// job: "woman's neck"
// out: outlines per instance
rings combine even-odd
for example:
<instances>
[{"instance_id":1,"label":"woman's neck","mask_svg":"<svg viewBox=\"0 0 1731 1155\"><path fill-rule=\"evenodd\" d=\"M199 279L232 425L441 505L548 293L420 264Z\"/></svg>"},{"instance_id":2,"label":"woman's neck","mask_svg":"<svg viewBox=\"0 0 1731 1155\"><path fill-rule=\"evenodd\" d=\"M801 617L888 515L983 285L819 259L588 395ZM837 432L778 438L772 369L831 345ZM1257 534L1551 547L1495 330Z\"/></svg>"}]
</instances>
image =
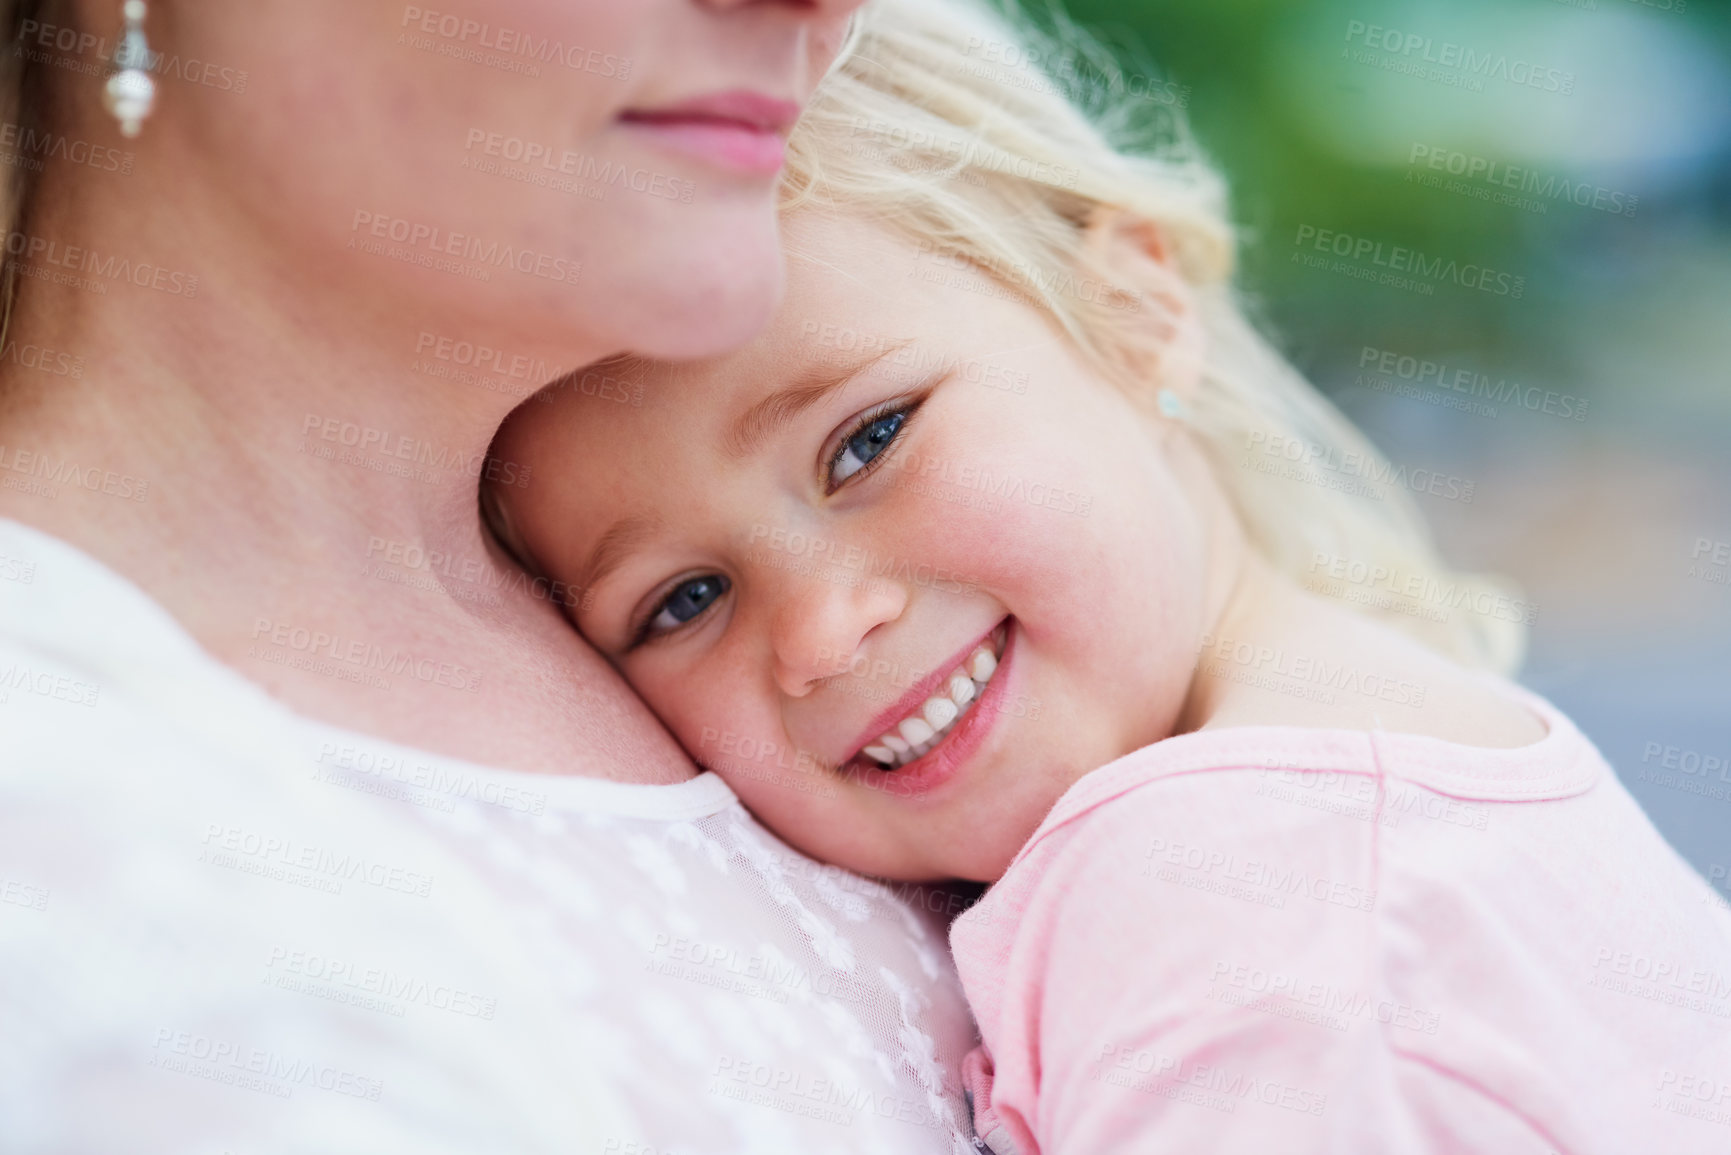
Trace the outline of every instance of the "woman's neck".
<instances>
[{"instance_id":1,"label":"woman's neck","mask_svg":"<svg viewBox=\"0 0 1731 1155\"><path fill-rule=\"evenodd\" d=\"M475 531L473 468L511 405L541 382L528 377L485 382L512 394L431 374L463 367L437 358L463 341L487 345L486 335L463 332L459 318L433 318L412 306L340 292L342 257L355 266L350 281L366 283L365 262L388 259L351 250L293 264L220 210L189 211L195 189L178 190L179 208L146 213L93 196L59 198L45 186L36 203L56 206L25 229L32 252L0 358L0 439L50 468L113 471L148 484L142 501L60 485L54 498L0 489L4 512L85 544L135 577L148 578L165 537L195 551L200 541L234 561L237 553L277 570L297 556L349 551L372 535L472 535ZM550 376L562 367L537 357Z\"/></svg>"},{"instance_id":2,"label":"woman's neck","mask_svg":"<svg viewBox=\"0 0 1731 1155\"><path fill-rule=\"evenodd\" d=\"M477 759L570 770L569 745L586 737L586 718L638 711L646 721L623 745L637 760L636 776L669 781L691 772L641 708L560 620L559 608L497 551L478 519L476 476L498 423L525 394L596 350L537 348L520 337L482 332L421 302L344 291L369 279L367 264L392 257L353 249L301 256L274 251L256 226L228 218L221 203L198 204L196 182L162 184L141 171L113 202L93 183L57 189L51 168L35 203L51 207L23 230L35 247L0 354L0 474L15 483L0 489L0 513L67 540L142 586L215 655L309 715ZM372 693L259 652L281 626L358 640L368 649L469 670L469 688L397 677ZM538 665L540 703L515 681L514 653ZM472 364L476 346L508 349L491 374ZM575 688L544 692L548 671L565 673ZM604 698L605 711L581 708L585 692Z\"/></svg>"}]
</instances>

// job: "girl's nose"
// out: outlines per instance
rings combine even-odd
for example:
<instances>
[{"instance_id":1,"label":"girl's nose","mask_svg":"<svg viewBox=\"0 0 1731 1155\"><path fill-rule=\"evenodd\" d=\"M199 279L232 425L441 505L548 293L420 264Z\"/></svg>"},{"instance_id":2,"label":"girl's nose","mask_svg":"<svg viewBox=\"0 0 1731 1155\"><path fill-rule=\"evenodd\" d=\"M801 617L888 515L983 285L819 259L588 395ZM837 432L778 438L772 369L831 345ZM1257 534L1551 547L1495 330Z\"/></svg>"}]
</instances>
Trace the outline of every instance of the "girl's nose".
<instances>
[{"instance_id":1,"label":"girl's nose","mask_svg":"<svg viewBox=\"0 0 1731 1155\"><path fill-rule=\"evenodd\" d=\"M818 683L848 668L866 637L879 626L898 618L906 607L907 592L898 584L849 573L832 577L820 575L803 576L784 583L777 594L782 600L772 610L772 658L776 683L789 697L804 697Z\"/></svg>"}]
</instances>

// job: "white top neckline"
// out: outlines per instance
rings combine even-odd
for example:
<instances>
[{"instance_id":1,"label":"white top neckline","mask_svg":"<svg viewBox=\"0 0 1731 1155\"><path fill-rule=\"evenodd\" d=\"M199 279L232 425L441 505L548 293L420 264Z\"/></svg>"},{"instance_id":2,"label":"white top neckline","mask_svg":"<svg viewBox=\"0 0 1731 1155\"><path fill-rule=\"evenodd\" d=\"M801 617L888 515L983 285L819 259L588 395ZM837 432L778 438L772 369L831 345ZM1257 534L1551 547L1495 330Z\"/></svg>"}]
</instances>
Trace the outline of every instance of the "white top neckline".
<instances>
[{"instance_id":1,"label":"white top neckline","mask_svg":"<svg viewBox=\"0 0 1731 1155\"><path fill-rule=\"evenodd\" d=\"M737 796L719 776L707 770L676 784L625 783L581 774L537 773L487 765L415 747L298 714L241 673L210 655L174 616L129 579L68 542L16 520L0 517L0 554L23 554L22 562L53 563L54 583L30 582L0 601L0 632L66 665L86 670L98 685L115 687L153 704L207 735L234 740L249 738L249 753L261 730L288 731L282 736L300 751L328 746L364 748L371 756L390 757L544 796L549 809L675 822L712 815L737 804Z\"/></svg>"}]
</instances>

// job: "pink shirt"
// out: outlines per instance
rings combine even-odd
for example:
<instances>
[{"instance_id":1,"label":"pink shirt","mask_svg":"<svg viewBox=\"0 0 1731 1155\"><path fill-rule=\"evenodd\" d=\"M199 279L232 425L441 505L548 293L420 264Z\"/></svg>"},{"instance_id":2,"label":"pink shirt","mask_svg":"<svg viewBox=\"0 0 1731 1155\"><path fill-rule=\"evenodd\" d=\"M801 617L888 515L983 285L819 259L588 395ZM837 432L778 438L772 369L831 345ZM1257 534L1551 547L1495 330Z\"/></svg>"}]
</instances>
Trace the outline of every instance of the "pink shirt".
<instances>
[{"instance_id":1,"label":"pink shirt","mask_svg":"<svg viewBox=\"0 0 1731 1155\"><path fill-rule=\"evenodd\" d=\"M1203 731L1159 742L1088 774L1065 794L998 883L952 926L952 947L984 1041L965 1066L978 1132L997 1155L1211 1152L1725 1153L1731 1150L1731 917L1726 904L1661 838L1593 746L1548 702L1508 687L1549 725L1548 737L1522 750L1488 750L1402 734L1263 727Z\"/></svg>"}]
</instances>

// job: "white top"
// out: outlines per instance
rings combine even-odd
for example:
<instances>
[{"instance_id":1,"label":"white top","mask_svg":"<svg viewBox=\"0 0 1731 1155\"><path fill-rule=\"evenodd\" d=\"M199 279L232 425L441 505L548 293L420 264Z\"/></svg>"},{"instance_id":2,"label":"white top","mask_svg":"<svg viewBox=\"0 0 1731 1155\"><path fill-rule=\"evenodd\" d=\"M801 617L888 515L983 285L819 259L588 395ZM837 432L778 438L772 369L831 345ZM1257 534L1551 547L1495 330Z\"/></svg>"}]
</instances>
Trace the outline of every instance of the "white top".
<instances>
[{"instance_id":1,"label":"white top","mask_svg":"<svg viewBox=\"0 0 1731 1155\"><path fill-rule=\"evenodd\" d=\"M301 719L215 660L138 588L57 539L0 518L0 1150L133 1153L394 1152L796 1153L967 1151L956 1065L975 1039L938 923L921 913L920 892L900 893L801 856L759 826L712 773L672 787L517 773L469 764Z\"/></svg>"}]
</instances>

